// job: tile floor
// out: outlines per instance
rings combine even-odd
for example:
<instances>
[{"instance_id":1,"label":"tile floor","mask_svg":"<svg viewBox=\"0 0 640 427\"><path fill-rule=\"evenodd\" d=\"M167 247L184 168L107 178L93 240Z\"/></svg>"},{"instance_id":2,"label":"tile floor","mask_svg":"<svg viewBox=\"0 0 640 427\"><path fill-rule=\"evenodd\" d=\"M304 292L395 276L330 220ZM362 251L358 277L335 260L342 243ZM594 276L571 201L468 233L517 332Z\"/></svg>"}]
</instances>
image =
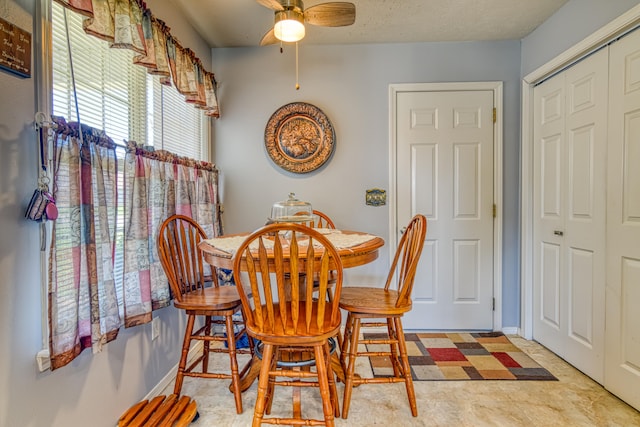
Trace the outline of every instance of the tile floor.
<instances>
[{"instance_id":1,"label":"tile floor","mask_svg":"<svg viewBox=\"0 0 640 427\"><path fill-rule=\"evenodd\" d=\"M549 427L616 426L625 427L640 426L640 413L620 400L596 383L540 345L517 336L509 336L514 343L557 377L559 381L423 381L414 383L418 404L419 417L411 416L403 384L363 385L354 390L348 419L336 419L336 426L465 426L481 427L486 426L514 427L521 426ZM236 414L233 396L228 390L228 381L186 378L182 393L190 396L196 400L200 417L191 426L241 427L250 426L256 394L256 382L243 395L244 412L240 415ZM322 414L316 389L303 389L303 413L320 418ZM276 389L272 414L291 410L291 389L282 387ZM363 358L356 370L363 375L370 375L369 363ZM211 360L216 364L228 363L226 359L218 355ZM342 384L338 383L338 391L342 397ZM163 393L172 393L172 384Z\"/></svg>"}]
</instances>

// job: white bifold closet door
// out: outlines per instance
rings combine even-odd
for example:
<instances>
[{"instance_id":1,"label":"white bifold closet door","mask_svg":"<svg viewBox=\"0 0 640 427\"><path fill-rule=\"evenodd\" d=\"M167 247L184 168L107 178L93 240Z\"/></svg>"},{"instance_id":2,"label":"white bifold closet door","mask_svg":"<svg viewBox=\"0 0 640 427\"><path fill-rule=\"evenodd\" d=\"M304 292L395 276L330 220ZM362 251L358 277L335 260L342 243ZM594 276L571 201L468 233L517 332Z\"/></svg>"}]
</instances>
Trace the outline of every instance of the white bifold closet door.
<instances>
[{"instance_id":1,"label":"white bifold closet door","mask_svg":"<svg viewBox=\"0 0 640 427\"><path fill-rule=\"evenodd\" d=\"M640 411L640 29L610 45L610 85L607 218L606 352L605 357L605 387Z\"/></svg>"},{"instance_id":2,"label":"white bifold closet door","mask_svg":"<svg viewBox=\"0 0 640 427\"><path fill-rule=\"evenodd\" d=\"M536 340L600 383L603 383L604 365L605 290L606 190L607 124L608 100L608 48L605 47L557 75L538 85L534 90L534 269L534 304L533 335Z\"/></svg>"}]
</instances>

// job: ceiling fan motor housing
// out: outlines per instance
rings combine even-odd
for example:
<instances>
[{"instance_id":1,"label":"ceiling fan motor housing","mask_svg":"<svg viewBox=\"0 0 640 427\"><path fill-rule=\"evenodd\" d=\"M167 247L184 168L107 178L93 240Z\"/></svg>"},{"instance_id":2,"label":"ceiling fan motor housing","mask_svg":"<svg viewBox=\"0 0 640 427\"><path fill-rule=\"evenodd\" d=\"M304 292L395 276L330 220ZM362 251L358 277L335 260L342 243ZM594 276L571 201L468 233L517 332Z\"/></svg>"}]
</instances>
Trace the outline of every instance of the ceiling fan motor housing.
<instances>
[{"instance_id":1,"label":"ceiling fan motor housing","mask_svg":"<svg viewBox=\"0 0 640 427\"><path fill-rule=\"evenodd\" d=\"M301 0L280 0L281 5L283 6L284 10L294 10L301 14L303 13L304 8L303 1Z\"/></svg>"}]
</instances>

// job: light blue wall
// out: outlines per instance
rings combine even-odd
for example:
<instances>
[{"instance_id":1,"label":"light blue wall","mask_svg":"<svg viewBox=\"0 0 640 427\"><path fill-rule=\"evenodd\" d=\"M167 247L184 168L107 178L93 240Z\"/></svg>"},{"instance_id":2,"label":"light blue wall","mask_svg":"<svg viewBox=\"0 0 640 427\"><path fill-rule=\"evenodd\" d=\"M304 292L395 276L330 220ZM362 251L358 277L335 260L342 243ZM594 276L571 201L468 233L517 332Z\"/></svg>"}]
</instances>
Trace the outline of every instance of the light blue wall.
<instances>
[{"instance_id":1,"label":"light blue wall","mask_svg":"<svg viewBox=\"0 0 640 427\"><path fill-rule=\"evenodd\" d=\"M369 207L364 204L365 190L376 187L386 189L390 198L394 196L389 185L389 85L394 83L490 81L504 81L504 250L502 280L504 285L503 326L519 326L518 203L520 41L490 42L389 44L320 46L300 44L300 91L295 90L295 68L293 48L289 47L281 55L277 46L248 48L214 49L214 71L220 82L221 119L215 122L215 160L224 175L225 226L228 233L256 228L264 223L274 202L285 199L290 190L332 216L339 227L363 230L388 238L389 216L388 207ZM264 128L271 114L282 105L297 101L310 102L323 110L332 122L337 134L336 150L331 160L319 171L306 175L295 175L283 172L272 163L264 148ZM384 253L375 263L346 272L349 279L382 283L388 268L388 253Z\"/></svg>"},{"instance_id":2,"label":"light blue wall","mask_svg":"<svg viewBox=\"0 0 640 427\"><path fill-rule=\"evenodd\" d=\"M301 46L300 92L294 90L294 62L290 50L283 55L269 48L213 49L214 71L220 81L220 95L223 119L216 121L214 153L225 178L224 188L225 218L228 233L262 225L273 201L283 200L290 190L333 214L339 227L356 227L387 237L388 210L364 206L364 191L373 187L387 188L389 127L388 84L397 83L499 80L504 81L504 191L503 326L519 325L518 167L519 157L520 76L529 73L639 2L628 0L572 0L535 32L521 42L443 43L383 45ZM22 219L25 206L36 184L37 147L32 125L35 110L35 79L22 79L0 71L0 325L0 427L83 426L91 416L93 426L113 426L121 412L152 389L176 362L183 322L170 307L159 312L163 329L158 341L150 341L150 327L144 326L122 331L120 337L96 356L86 351L69 366L53 372L37 373L34 356L41 347L39 253L38 226ZM273 110L291 101L310 101L329 114L337 133L336 154L323 169L303 177L283 173L270 162L263 147L264 126ZM168 0L147 0L148 6L170 25L174 34L208 64L210 51L202 52L202 41L192 34ZM7 0L0 3L0 16L33 34L34 0ZM351 278L379 281L386 271L387 253L378 262L349 273Z\"/></svg>"},{"instance_id":3,"label":"light blue wall","mask_svg":"<svg viewBox=\"0 0 640 427\"><path fill-rule=\"evenodd\" d=\"M172 306L155 312L161 323L160 337L152 342L150 324L121 330L117 340L107 345L101 353L93 354L88 349L67 366L52 372L38 373L34 356L42 348L39 225L23 218L25 208L37 183L37 142L33 122L37 109L35 87L39 70L36 65L38 39L34 31L35 0L0 0L0 16L33 35L32 77L25 79L0 71L0 347L0 427L78 427L82 426L111 427L126 409L146 395L178 362L185 320ZM169 24L173 34L189 47L207 64L211 62L211 49L185 25L173 5L165 0L153 0L146 2L155 15Z\"/></svg>"},{"instance_id":4,"label":"light blue wall","mask_svg":"<svg viewBox=\"0 0 640 427\"><path fill-rule=\"evenodd\" d=\"M522 40L522 77L527 75L565 51L636 5L640 4L640 0L570 0L566 4L528 36Z\"/></svg>"}]
</instances>

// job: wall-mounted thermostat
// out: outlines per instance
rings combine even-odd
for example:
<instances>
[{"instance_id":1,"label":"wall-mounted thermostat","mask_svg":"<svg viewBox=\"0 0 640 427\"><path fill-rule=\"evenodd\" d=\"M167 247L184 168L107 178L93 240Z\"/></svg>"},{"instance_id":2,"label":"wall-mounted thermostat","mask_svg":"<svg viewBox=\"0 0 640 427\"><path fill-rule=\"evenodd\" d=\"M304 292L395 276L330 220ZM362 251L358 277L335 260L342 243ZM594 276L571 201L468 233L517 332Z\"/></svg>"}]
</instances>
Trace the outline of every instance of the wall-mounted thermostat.
<instances>
[{"instance_id":1,"label":"wall-mounted thermostat","mask_svg":"<svg viewBox=\"0 0 640 427\"><path fill-rule=\"evenodd\" d=\"M378 188L374 188L366 190L366 205L373 206L382 206L386 205L386 191Z\"/></svg>"}]
</instances>

